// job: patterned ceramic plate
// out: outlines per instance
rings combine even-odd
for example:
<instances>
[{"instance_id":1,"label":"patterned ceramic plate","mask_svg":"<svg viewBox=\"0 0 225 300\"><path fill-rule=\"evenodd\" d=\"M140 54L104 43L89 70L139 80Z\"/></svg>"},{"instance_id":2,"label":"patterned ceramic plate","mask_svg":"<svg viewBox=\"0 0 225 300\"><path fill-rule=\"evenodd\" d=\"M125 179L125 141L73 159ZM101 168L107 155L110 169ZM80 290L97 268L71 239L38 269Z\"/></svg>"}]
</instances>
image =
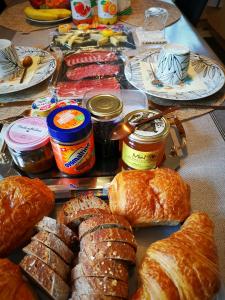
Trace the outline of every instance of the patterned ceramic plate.
<instances>
[{"instance_id":1,"label":"patterned ceramic plate","mask_svg":"<svg viewBox=\"0 0 225 300\"><path fill-rule=\"evenodd\" d=\"M5 94L15 92L29 88L43 81L49 77L54 71L56 67L56 62L53 56L48 53L48 52L41 49L28 47L16 47L16 48L20 61L22 61L25 56L38 57L38 60L37 67L33 73L31 78L28 83L26 81L20 84L19 82L19 78L15 80L9 81L11 80L7 80L2 82L0 80L0 94Z\"/></svg>"},{"instance_id":2,"label":"patterned ceramic plate","mask_svg":"<svg viewBox=\"0 0 225 300\"><path fill-rule=\"evenodd\" d=\"M188 71L188 75L184 81L180 85L168 86L162 85L156 86L151 83L154 78L153 72L156 67L159 53L159 49L146 53L140 56L135 57L127 61L125 68L125 75L128 81L136 88L146 93L160 98L172 100L194 100L204 98L213 94L222 88L225 82L225 76L221 66L220 66L214 61L209 58L192 53L191 54L190 62Z\"/></svg>"}]
</instances>

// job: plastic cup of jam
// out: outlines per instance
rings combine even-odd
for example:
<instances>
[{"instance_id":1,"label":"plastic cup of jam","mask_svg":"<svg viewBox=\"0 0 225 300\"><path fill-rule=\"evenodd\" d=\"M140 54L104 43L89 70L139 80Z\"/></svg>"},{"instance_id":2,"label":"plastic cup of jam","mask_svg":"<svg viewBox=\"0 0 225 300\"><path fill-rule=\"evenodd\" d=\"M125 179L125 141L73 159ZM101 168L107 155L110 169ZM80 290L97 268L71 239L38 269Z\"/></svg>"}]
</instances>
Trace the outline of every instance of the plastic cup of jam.
<instances>
[{"instance_id":1,"label":"plastic cup of jam","mask_svg":"<svg viewBox=\"0 0 225 300\"><path fill-rule=\"evenodd\" d=\"M26 117L18 120L10 124L6 130L4 138L7 145L10 153L15 164L23 171L29 173L39 173L47 170L51 168L53 164L54 158L51 147L46 121L44 118L36 117Z\"/></svg>"},{"instance_id":2,"label":"plastic cup of jam","mask_svg":"<svg viewBox=\"0 0 225 300\"><path fill-rule=\"evenodd\" d=\"M88 110L84 108L73 105L68 105L56 109L49 114L47 118L47 122L49 133L51 137L51 142L56 163L60 171L67 174L74 175L80 175L90 170L95 165L95 156L94 141L92 127L91 116Z\"/></svg>"},{"instance_id":3,"label":"plastic cup of jam","mask_svg":"<svg viewBox=\"0 0 225 300\"><path fill-rule=\"evenodd\" d=\"M159 166L163 161L165 157L165 150L166 140L169 133L170 125L166 118L162 117L140 126L132 133L123 140L122 149L122 168L126 170L129 169L146 170L155 168ZM137 110L128 114L123 120L134 125L143 119L150 117L158 113L158 111L154 110Z\"/></svg>"}]
</instances>

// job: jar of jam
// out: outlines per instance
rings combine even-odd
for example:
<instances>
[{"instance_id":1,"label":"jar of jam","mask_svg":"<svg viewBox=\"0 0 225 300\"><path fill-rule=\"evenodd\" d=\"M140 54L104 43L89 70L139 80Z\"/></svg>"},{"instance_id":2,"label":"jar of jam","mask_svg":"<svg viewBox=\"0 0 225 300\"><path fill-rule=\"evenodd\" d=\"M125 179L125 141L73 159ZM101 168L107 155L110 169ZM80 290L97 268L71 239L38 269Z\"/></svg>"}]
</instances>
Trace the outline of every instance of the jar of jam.
<instances>
[{"instance_id":1,"label":"jar of jam","mask_svg":"<svg viewBox=\"0 0 225 300\"><path fill-rule=\"evenodd\" d=\"M162 117L140 126L135 129L134 133L128 136L123 140L122 151L122 168L126 170L127 169L146 170L158 167L161 164L165 157L165 149L166 139L169 133L170 125L166 118ZM159 112L155 110L137 110L130 113L126 116L124 121L134 125L140 121L152 116Z\"/></svg>"},{"instance_id":2,"label":"jar of jam","mask_svg":"<svg viewBox=\"0 0 225 300\"><path fill-rule=\"evenodd\" d=\"M45 119L40 117L26 117L18 120L9 125L9 126L6 130L4 138L14 162L20 169L28 173L39 173L50 169L53 165L54 158L49 138L47 125Z\"/></svg>"},{"instance_id":3,"label":"jar of jam","mask_svg":"<svg viewBox=\"0 0 225 300\"><path fill-rule=\"evenodd\" d=\"M100 94L102 95L97 95L90 98L86 103L86 107L90 112L92 116L93 126L94 131L95 147L97 156L106 158L109 157L114 157L119 155L119 141L114 141L110 140L112 129L122 120L122 116L123 104L116 96L107 94Z\"/></svg>"},{"instance_id":4,"label":"jar of jam","mask_svg":"<svg viewBox=\"0 0 225 300\"><path fill-rule=\"evenodd\" d=\"M56 109L49 114L47 118L47 124L51 138L51 142L57 166L58 166L59 170L67 174L76 175L82 174L90 170L94 166L95 160L95 156L94 141L92 127L91 116L87 109L73 105L68 105Z\"/></svg>"}]
</instances>

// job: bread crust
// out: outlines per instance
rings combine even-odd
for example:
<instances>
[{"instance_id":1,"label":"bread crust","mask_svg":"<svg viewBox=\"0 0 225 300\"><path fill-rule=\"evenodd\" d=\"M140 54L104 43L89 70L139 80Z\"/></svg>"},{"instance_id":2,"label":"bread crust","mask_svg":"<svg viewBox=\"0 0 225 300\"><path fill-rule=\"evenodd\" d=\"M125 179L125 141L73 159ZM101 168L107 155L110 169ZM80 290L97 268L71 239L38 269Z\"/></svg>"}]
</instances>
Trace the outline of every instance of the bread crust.
<instances>
[{"instance_id":1,"label":"bread crust","mask_svg":"<svg viewBox=\"0 0 225 300\"><path fill-rule=\"evenodd\" d=\"M176 171L164 168L144 171L137 170L119 172L114 178L109 188L109 202L112 213L118 214L124 216L129 221L132 226L139 227L157 225L175 225L185 220L190 213L190 188Z\"/></svg>"},{"instance_id":2,"label":"bread crust","mask_svg":"<svg viewBox=\"0 0 225 300\"><path fill-rule=\"evenodd\" d=\"M80 239L85 235L92 232L102 228L108 228L106 227L112 228L114 227L123 229L132 232L132 228L129 223L123 216L108 214L104 214L100 215L94 216L82 222L79 227L79 239Z\"/></svg>"},{"instance_id":3,"label":"bread crust","mask_svg":"<svg viewBox=\"0 0 225 300\"><path fill-rule=\"evenodd\" d=\"M42 288L55 300L67 300L70 292L70 289L68 285L63 281L61 277L54 272L51 268L39 259L38 258L31 255L26 255L20 263L21 268L25 271L30 278L31 278Z\"/></svg>"},{"instance_id":4,"label":"bread crust","mask_svg":"<svg viewBox=\"0 0 225 300\"><path fill-rule=\"evenodd\" d=\"M64 281L67 281L70 270L69 266L53 251L49 248L43 244L35 240L34 240L29 244L23 248L23 250L26 254L35 256L41 260L60 276L61 276Z\"/></svg>"},{"instance_id":5,"label":"bread crust","mask_svg":"<svg viewBox=\"0 0 225 300\"><path fill-rule=\"evenodd\" d=\"M141 289L134 295L133 300L145 300L147 297L154 300L154 292L158 295L156 299L180 300L181 299L210 300L218 292L220 285L218 260L215 242L213 236L213 223L205 213L198 212L191 215L185 222L181 229L167 238L154 243L148 248L140 268L139 272L142 284Z\"/></svg>"},{"instance_id":6,"label":"bread crust","mask_svg":"<svg viewBox=\"0 0 225 300\"><path fill-rule=\"evenodd\" d=\"M46 215L50 213L54 206L54 194L40 179L31 179L20 176L11 176L0 181L0 253L0 257L4 257L6 256L15 249L23 245L32 235L35 224L39 221Z\"/></svg>"},{"instance_id":7,"label":"bread crust","mask_svg":"<svg viewBox=\"0 0 225 300\"><path fill-rule=\"evenodd\" d=\"M102 278L106 277L123 281L128 282L128 271L126 266L121 262L114 260L110 259L107 259L103 260L96 260L92 261L92 260L89 261L87 260L82 263L77 264L72 270L71 273L71 277L72 281L77 279L81 277L102 277Z\"/></svg>"},{"instance_id":8,"label":"bread crust","mask_svg":"<svg viewBox=\"0 0 225 300\"><path fill-rule=\"evenodd\" d=\"M86 294L84 294L80 295L75 292L73 292L72 295L71 300L123 300L123 298L111 296L108 296L96 293Z\"/></svg>"},{"instance_id":9,"label":"bread crust","mask_svg":"<svg viewBox=\"0 0 225 300\"><path fill-rule=\"evenodd\" d=\"M38 299L34 292L30 286L23 278L22 273L19 266L13 263L8 259L0 259L0 299L3 300L36 300Z\"/></svg>"},{"instance_id":10,"label":"bread crust","mask_svg":"<svg viewBox=\"0 0 225 300\"><path fill-rule=\"evenodd\" d=\"M45 231L41 231L36 234L36 235L32 237L32 240L35 240L40 242L41 243L42 243L48 247L57 254L68 264L70 264L72 261L74 257L74 256L73 252L69 249L65 243L61 241L58 237L51 233Z\"/></svg>"}]
</instances>

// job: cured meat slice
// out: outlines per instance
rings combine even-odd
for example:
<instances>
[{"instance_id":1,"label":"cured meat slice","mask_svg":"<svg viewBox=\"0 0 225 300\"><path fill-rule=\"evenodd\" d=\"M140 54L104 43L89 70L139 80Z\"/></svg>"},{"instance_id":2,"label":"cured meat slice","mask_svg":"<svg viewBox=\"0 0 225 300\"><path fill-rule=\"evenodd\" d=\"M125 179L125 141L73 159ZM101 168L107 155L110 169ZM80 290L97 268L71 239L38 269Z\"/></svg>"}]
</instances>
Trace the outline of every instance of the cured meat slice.
<instances>
[{"instance_id":1,"label":"cured meat slice","mask_svg":"<svg viewBox=\"0 0 225 300\"><path fill-rule=\"evenodd\" d=\"M111 51L88 51L86 52L74 53L65 57L64 59L66 64L68 67L73 66L77 64L86 63L105 62L111 62L116 60L118 59L117 54Z\"/></svg>"},{"instance_id":2,"label":"cured meat slice","mask_svg":"<svg viewBox=\"0 0 225 300\"><path fill-rule=\"evenodd\" d=\"M93 80L88 79L77 82L60 82L57 84L57 88L58 96L61 97L69 97L82 98L86 92L94 90L100 91L105 90L118 90L120 89L120 85L116 78L114 77L110 78L95 79Z\"/></svg>"},{"instance_id":3,"label":"cured meat slice","mask_svg":"<svg viewBox=\"0 0 225 300\"><path fill-rule=\"evenodd\" d=\"M93 65L88 65L68 70L66 73L67 78L71 80L81 80L88 77L107 76L113 76L118 74L119 72L119 65L101 64L97 64Z\"/></svg>"}]
</instances>

